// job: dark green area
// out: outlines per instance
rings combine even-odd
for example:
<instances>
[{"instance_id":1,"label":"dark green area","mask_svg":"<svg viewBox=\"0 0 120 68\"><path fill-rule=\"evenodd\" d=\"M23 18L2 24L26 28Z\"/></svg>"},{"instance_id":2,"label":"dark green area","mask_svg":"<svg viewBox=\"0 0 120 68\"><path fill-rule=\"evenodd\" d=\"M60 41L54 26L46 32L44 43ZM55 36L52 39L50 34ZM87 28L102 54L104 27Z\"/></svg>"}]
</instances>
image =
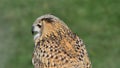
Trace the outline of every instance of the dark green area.
<instances>
[{"instance_id":1,"label":"dark green area","mask_svg":"<svg viewBox=\"0 0 120 68\"><path fill-rule=\"evenodd\" d=\"M83 39L89 54L90 60L91 58L93 68L120 68L120 0L0 0L0 60L1 58L0 64L0 68L33 68L32 61L31 63L32 54L34 46L33 38L31 34L31 27L36 18L44 14L50 13L58 17L64 21L72 30L75 33L81 38Z\"/></svg>"}]
</instances>

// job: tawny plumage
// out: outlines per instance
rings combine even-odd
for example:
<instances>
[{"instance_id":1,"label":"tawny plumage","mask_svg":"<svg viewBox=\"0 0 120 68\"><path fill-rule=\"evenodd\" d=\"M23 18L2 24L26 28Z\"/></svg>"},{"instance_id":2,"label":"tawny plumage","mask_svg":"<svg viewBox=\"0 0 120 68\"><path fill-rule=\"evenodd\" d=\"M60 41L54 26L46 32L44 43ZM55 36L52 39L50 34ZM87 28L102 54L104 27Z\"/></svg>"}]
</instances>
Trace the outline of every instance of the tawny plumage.
<instances>
[{"instance_id":1,"label":"tawny plumage","mask_svg":"<svg viewBox=\"0 0 120 68\"><path fill-rule=\"evenodd\" d=\"M32 27L32 32L34 35L34 39L35 45L33 55L32 62L34 66L34 68L91 68L91 63L88 57L88 55L84 44L83 43L83 42L76 34L71 31L65 23L58 18L52 15L51 15L47 14L49 15L44 15L38 18L34 23Z\"/></svg>"}]
</instances>

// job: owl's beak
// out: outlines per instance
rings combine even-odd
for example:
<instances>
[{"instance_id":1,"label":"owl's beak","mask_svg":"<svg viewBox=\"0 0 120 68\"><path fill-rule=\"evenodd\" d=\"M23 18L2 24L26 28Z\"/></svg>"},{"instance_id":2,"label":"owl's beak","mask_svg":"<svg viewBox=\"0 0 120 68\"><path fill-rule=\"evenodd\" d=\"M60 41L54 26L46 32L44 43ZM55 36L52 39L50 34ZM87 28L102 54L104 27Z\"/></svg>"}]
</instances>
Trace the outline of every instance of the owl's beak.
<instances>
[{"instance_id":1,"label":"owl's beak","mask_svg":"<svg viewBox=\"0 0 120 68\"><path fill-rule=\"evenodd\" d=\"M33 24L32 29L31 31L33 36L34 36L34 40L39 37L40 37L41 33L40 32L40 28L38 26L34 25Z\"/></svg>"},{"instance_id":2,"label":"owl's beak","mask_svg":"<svg viewBox=\"0 0 120 68\"><path fill-rule=\"evenodd\" d=\"M32 35L34 35L35 34L34 27L33 25L32 27Z\"/></svg>"}]
</instances>

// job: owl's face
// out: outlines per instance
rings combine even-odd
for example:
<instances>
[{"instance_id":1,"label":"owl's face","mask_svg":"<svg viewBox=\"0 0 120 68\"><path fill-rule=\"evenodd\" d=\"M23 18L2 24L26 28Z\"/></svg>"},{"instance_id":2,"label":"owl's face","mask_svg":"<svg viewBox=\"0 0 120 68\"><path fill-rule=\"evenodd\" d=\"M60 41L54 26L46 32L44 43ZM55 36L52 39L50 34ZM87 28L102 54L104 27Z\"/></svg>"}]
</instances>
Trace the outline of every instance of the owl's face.
<instances>
[{"instance_id":1,"label":"owl's face","mask_svg":"<svg viewBox=\"0 0 120 68\"><path fill-rule=\"evenodd\" d=\"M34 40L38 37L42 36L41 35L42 29L43 28L41 20L40 22L38 18L32 26L32 33L34 36Z\"/></svg>"}]
</instances>

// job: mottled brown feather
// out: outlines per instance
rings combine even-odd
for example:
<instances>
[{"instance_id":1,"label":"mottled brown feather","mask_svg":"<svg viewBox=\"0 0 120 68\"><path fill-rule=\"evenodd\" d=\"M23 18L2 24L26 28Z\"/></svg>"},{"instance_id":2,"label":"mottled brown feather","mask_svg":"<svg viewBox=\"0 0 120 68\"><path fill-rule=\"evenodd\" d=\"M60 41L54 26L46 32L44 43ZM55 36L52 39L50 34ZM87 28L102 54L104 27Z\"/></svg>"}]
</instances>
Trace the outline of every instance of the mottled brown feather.
<instances>
[{"instance_id":1,"label":"mottled brown feather","mask_svg":"<svg viewBox=\"0 0 120 68\"><path fill-rule=\"evenodd\" d=\"M88 57L88 56L84 43L83 45L83 41L75 34L64 24L63 23L62 21L57 18L57 19L52 16L50 19L48 15L49 20L47 19L43 19L44 17L40 19L36 19L41 21L43 25L41 26L43 26L42 31L42 35L38 38L35 40L35 47L34 49L32 61L33 61L34 68L91 68L91 63ZM39 24L40 22L36 23L34 24Z\"/></svg>"}]
</instances>

